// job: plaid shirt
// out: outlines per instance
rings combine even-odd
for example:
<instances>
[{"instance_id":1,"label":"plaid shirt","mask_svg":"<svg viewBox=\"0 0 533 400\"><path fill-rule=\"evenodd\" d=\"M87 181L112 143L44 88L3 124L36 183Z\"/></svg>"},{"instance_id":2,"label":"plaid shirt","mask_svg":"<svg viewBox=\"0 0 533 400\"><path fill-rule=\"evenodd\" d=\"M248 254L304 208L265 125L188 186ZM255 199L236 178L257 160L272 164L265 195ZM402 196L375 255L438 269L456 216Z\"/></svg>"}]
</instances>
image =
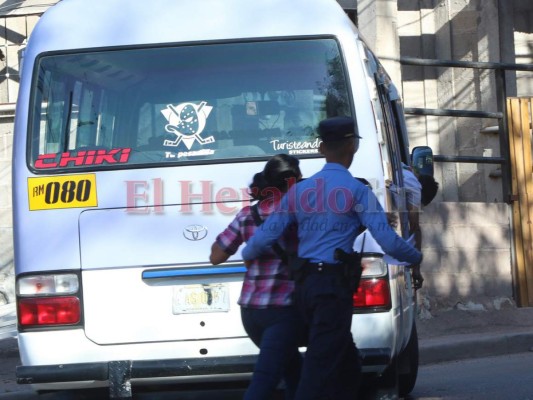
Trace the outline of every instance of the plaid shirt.
<instances>
[{"instance_id":1,"label":"plaid shirt","mask_svg":"<svg viewBox=\"0 0 533 400\"><path fill-rule=\"evenodd\" d=\"M289 277L288 267L283 263L273 250L259 258L252 260L252 265L246 270L242 289L238 304L244 307L255 308L265 308L273 306L287 306L292 304L292 294L294 290L294 283ZM217 236L216 242L226 253L231 255L235 254L241 244L248 241L255 232L257 228L249 206L242 208L229 226ZM272 200L262 200L258 207L260 216L264 220L275 209L276 205ZM282 248L288 248L281 239L280 244Z\"/></svg>"}]
</instances>

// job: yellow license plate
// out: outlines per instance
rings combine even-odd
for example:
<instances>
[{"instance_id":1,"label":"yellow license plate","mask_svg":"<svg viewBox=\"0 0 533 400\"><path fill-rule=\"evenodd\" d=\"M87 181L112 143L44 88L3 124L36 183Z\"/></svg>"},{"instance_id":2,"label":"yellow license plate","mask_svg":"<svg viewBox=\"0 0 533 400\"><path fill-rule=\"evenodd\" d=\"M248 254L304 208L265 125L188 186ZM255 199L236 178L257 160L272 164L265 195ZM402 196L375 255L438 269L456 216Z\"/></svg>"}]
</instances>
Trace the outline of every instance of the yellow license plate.
<instances>
[{"instance_id":1,"label":"yellow license plate","mask_svg":"<svg viewBox=\"0 0 533 400\"><path fill-rule=\"evenodd\" d=\"M229 311L229 289L227 284L198 284L192 285L177 286L173 288L173 293L172 306L173 314L197 313L216 312L225 312Z\"/></svg>"},{"instance_id":2,"label":"yellow license plate","mask_svg":"<svg viewBox=\"0 0 533 400\"><path fill-rule=\"evenodd\" d=\"M59 209L89 207L97 207L96 174L85 174L83 175L77 175L42 177L34 177L28 178L28 185L29 207L30 211L38 210Z\"/></svg>"}]
</instances>

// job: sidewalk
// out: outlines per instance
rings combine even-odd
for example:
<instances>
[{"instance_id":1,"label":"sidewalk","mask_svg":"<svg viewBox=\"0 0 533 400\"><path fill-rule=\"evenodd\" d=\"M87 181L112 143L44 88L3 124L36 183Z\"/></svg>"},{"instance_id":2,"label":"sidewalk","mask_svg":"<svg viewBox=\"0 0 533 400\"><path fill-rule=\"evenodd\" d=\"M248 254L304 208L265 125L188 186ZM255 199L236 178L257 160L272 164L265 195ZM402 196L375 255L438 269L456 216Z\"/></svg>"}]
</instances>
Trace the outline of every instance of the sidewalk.
<instances>
[{"instance_id":1,"label":"sidewalk","mask_svg":"<svg viewBox=\"0 0 533 400\"><path fill-rule=\"evenodd\" d=\"M469 304L458 304L451 309L432 311L417 319L417 327L419 339L420 359L420 365L472 358L503 355L524 352L533 351L533 307L519 308L507 303L499 309L493 308L487 309L477 304L467 303Z\"/></svg>"},{"instance_id":2,"label":"sidewalk","mask_svg":"<svg viewBox=\"0 0 533 400\"><path fill-rule=\"evenodd\" d=\"M487 310L474 304L459 305L451 309L426 312L416 320L419 339L420 359L421 365L471 358L482 357L533 351L533 307L520 308L510 305L503 307L499 310L495 309ZM16 340L5 340L16 336L16 317L14 304L0 306L0 349L4 356L16 356L18 352Z\"/></svg>"}]
</instances>

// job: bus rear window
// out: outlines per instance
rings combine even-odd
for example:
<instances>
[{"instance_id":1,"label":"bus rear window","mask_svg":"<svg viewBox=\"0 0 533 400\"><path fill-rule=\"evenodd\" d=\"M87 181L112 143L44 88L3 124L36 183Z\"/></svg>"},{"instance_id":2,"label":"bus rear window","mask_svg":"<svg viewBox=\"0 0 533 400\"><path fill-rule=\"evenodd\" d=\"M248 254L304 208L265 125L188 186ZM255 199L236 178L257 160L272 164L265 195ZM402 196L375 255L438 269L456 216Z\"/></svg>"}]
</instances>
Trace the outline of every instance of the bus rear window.
<instances>
[{"instance_id":1,"label":"bus rear window","mask_svg":"<svg viewBox=\"0 0 533 400\"><path fill-rule=\"evenodd\" d=\"M33 89L30 130L31 140L30 165L36 170L46 171L119 167L141 167L148 164L169 165L258 157L262 158L279 153L316 156L319 142L316 130L319 121L327 117L351 114L344 69L337 42L332 39L234 43L136 49L122 49L105 51L47 55L39 57Z\"/></svg>"}]
</instances>

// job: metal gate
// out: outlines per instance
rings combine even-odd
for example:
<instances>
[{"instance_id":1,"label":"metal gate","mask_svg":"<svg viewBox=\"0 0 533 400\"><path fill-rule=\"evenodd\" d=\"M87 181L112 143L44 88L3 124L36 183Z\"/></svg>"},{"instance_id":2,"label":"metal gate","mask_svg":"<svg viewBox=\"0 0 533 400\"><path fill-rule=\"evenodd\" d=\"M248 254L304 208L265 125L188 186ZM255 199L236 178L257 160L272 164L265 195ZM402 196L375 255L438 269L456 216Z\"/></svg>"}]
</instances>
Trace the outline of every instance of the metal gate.
<instances>
[{"instance_id":1,"label":"metal gate","mask_svg":"<svg viewBox=\"0 0 533 400\"><path fill-rule=\"evenodd\" d=\"M512 199L512 230L515 260L517 285L517 303L521 306L533 306L533 173L532 150L532 109L533 98L508 98L507 103L507 113L509 137Z\"/></svg>"}]
</instances>

